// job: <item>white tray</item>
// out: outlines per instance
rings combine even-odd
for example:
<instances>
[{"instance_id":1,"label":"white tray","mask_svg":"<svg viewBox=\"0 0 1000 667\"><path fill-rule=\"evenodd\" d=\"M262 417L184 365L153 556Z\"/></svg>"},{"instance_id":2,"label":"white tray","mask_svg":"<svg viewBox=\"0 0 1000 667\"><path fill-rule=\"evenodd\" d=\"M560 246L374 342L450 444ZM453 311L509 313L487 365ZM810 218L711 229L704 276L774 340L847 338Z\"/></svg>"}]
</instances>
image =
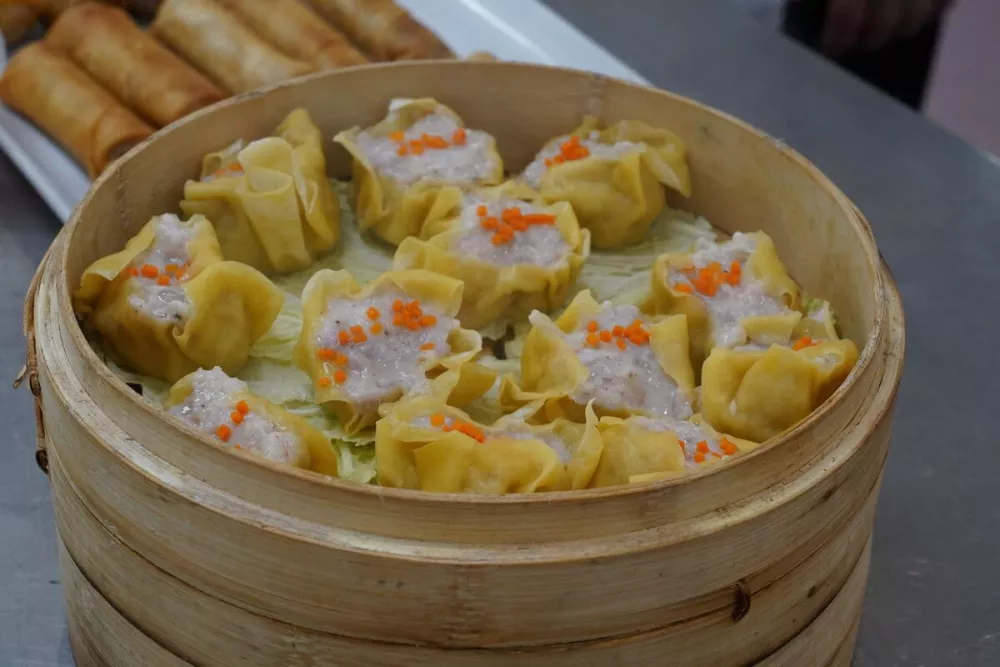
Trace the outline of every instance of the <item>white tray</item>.
<instances>
[{"instance_id":1,"label":"white tray","mask_svg":"<svg viewBox=\"0 0 1000 667\"><path fill-rule=\"evenodd\" d=\"M641 77L537 0L397 0L422 22L434 29L460 57L479 51L489 51L503 60L528 62L573 67L646 84ZM65 222L89 188L90 182L85 173L65 152L32 125L0 105L0 145L38 192L59 219ZM3 66L3 49L0 43L0 72Z\"/></svg>"}]
</instances>

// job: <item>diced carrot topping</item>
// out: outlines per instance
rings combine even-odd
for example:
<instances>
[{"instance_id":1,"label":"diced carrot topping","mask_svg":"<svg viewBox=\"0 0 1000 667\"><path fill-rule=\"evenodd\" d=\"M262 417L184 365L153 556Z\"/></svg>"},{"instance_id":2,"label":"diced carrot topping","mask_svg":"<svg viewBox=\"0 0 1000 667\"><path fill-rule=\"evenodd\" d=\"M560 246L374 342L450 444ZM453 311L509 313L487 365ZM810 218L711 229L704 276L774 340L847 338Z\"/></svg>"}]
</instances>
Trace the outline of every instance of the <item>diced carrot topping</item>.
<instances>
[{"instance_id":1,"label":"diced carrot topping","mask_svg":"<svg viewBox=\"0 0 1000 667\"><path fill-rule=\"evenodd\" d=\"M149 278L155 278L159 274L159 270L156 266L149 264L144 264L141 269L142 275Z\"/></svg>"},{"instance_id":2,"label":"diced carrot topping","mask_svg":"<svg viewBox=\"0 0 1000 667\"><path fill-rule=\"evenodd\" d=\"M317 350L317 357L324 361L334 361L336 357L335 351L329 348L321 348Z\"/></svg>"},{"instance_id":3,"label":"diced carrot topping","mask_svg":"<svg viewBox=\"0 0 1000 667\"><path fill-rule=\"evenodd\" d=\"M132 266L129 266L126 271L129 276L134 277L138 276L139 272L137 268Z\"/></svg>"},{"instance_id":4,"label":"diced carrot topping","mask_svg":"<svg viewBox=\"0 0 1000 667\"><path fill-rule=\"evenodd\" d=\"M405 156L409 154L409 149L407 145L401 144L397 149L397 154L400 156Z\"/></svg>"},{"instance_id":5,"label":"diced carrot topping","mask_svg":"<svg viewBox=\"0 0 1000 667\"><path fill-rule=\"evenodd\" d=\"M376 321L370 328L371 333L374 335L378 335L382 333L383 329L382 325Z\"/></svg>"},{"instance_id":6,"label":"diced carrot topping","mask_svg":"<svg viewBox=\"0 0 1000 667\"><path fill-rule=\"evenodd\" d=\"M627 345L624 339L622 338L618 338L616 342L617 346L620 350L626 350Z\"/></svg>"},{"instance_id":7,"label":"diced carrot topping","mask_svg":"<svg viewBox=\"0 0 1000 667\"><path fill-rule=\"evenodd\" d=\"M405 317L400 313L396 313L393 318L393 324L397 326L402 326L405 321Z\"/></svg>"},{"instance_id":8,"label":"diced carrot topping","mask_svg":"<svg viewBox=\"0 0 1000 667\"><path fill-rule=\"evenodd\" d=\"M443 138L439 136L429 135L424 135L423 143L426 147L436 149L444 149L449 147L449 143Z\"/></svg>"},{"instance_id":9,"label":"diced carrot topping","mask_svg":"<svg viewBox=\"0 0 1000 667\"><path fill-rule=\"evenodd\" d=\"M436 317L433 315L423 315L420 319L420 324L425 327L432 327L436 325L437 321Z\"/></svg>"},{"instance_id":10,"label":"diced carrot topping","mask_svg":"<svg viewBox=\"0 0 1000 667\"><path fill-rule=\"evenodd\" d=\"M687 294L693 294L693 289L691 285L687 283L680 283L673 287L675 291Z\"/></svg>"},{"instance_id":11,"label":"diced carrot topping","mask_svg":"<svg viewBox=\"0 0 1000 667\"><path fill-rule=\"evenodd\" d=\"M400 131L393 131L388 134L388 138L393 141L400 142L404 140L405 136L404 132Z\"/></svg>"},{"instance_id":12,"label":"diced carrot topping","mask_svg":"<svg viewBox=\"0 0 1000 667\"><path fill-rule=\"evenodd\" d=\"M342 345L346 345L350 343L350 334L345 330L340 330L338 333L338 342Z\"/></svg>"},{"instance_id":13,"label":"diced carrot topping","mask_svg":"<svg viewBox=\"0 0 1000 667\"><path fill-rule=\"evenodd\" d=\"M519 232L523 232L527 231L529 226L527 222L522 218L515 218L507 222L514 230Z\"/></svg>"},{"instance_id":14,"label":"diced carrot topping","mask_svg":"<svg viewBox=\"0 0 1000 667\"><path fill-rule=\"evenodd\" d=\"M467 134L465 128L458 128L453 132L452 139L453 143L457 145L465 145L467 138Z\"/></svg>"},{"instance_id":15,"label":"diced carrot topping","mask_svg":"<svg viewBox=\"0 0 1000 667\"><path fill-rule=\"evenodd\" d=\"M501 213L501 219L505 222L509 222L510 220L519 218L523 215L519 207L512 207L503 209Z\"/></svg>"},{"instance_id":16,"label":"diced carrot topping","mask_svg":"<svg viewBox=\"0 0 1000 667\"><path fill-rule=\"evenodd\" d=\"M240 400L235 406L237 411L244 415L248 414L250 410L249 405L246 400Z\"/></svg>"},{"instance_id":17,"label":"diced carrot topping","mask_svg":"<svg viewBox=\"0 0 1000 667\"><path fill-rule=\"evenodd\" d=\"M741 281L741 274L742 270L739 262L733 260L729 271L726 276L726 280L732 285L739 285Z\"/></svg>"},{"instance_id":18,"label":"diced carrot topping","mask_svg":"<svg viewBox=\"0 0 1000 667\"><path fill-rule=\"evenodd\" d=\"M165 273L169 275L175 275L180 268L177 264L167 263L164 268Z\"/></svg>"},{"instance_id":19,"label":"diced carrot topping","mask_svg":"<svg viewBox=\"0 0 1000 667\"><path fill-rule=\"evenodd\" d=\"M334 372L333 380L338 384L344 384L347 379L347 374L343 369L339 369Z\"/></svg>"},{"instance_id":20,"label":"diced carrot topping","mask_svg":"<svg viewBox=\"0 0 1000 667\"><path fill-rule=\"evenodd\" d=\"M238 425L242 423L244 419L244 415L238 411L233 411L230 416L231 420Z\"/></svg>"},{"instance_id":21,"label":"diced carrot topping","mask_svg":"<svg viewBox=\"0 0 1000 667\"><path fill-rule=\"evenodd\" d=\"M242 172L244 167L238 162L232 162L228 167L228 171Z\"/></svg>"},{"instance_id":22,"label":"diced carrot topping","mask_svg":"<svg viewBox=\"0 0 1000 667\"><path fill-rule=\"evenodd\" d=\"M686 453L686 444L684 440L678 439L678 443L681 449Z\"/></svg>"},{"instance_id":23,"label":"diced carrot topping","mask_svg":"<svg viewBox=\"0 0 1000 667\"><path fill-rule=\"evenodd\" d=\"M445 422L445 416L439 413L435 413L430 418L430 422L432 426L438 427L442 426Z\"/></svg>"},{"instance_id":24,"label":"diced carrot topping","mask_svg":"<svg viewBox=\"0 0 1000 667\"><path fill-rule=\"evenodd\" d=\"M708 443L704 439L696 444L697 451L703 453L708 453L710 450Z\"/></svg>"},{"instance_id":25,"label":"diced carrot topping","mask_svg":"<svg viewBox=\"0 0 1000 667\"><path fill-rule=\"evenodd\" d=\"M812 346L817 344L812 338L808 336L804 336L796 341L793 346L793 350L798 351Z\"/></svg>"},{"instance_id":26,"label":"diced carrot topping","mask_svg":"<svg viewBox=\"0 0 1000 667\"><path fill-rule=\"evenodd\" d=\"M410 330L413 331L419 330L421 327L418 321L410 320L405 320L405 327Z\"/></svg>"},{"instance_id":27,"label":"diced carrot topping","mask_svg":"<svg viewBox=\"0 0 1000 667\"><path fill-rule=\"evenodd\" d=\"M431 342L428 342L421 345L420 349L424 351L430 351L435 349L435 344Z\"/></svg>"},{"instance_id":28,"label":"diced carrot topping","mask_svg":"<svg viewBox=\"0 0 1000 667\"><path fill-rule=\"evenodd\" d=\"M508 236L499 232L493 234L491 238L491 243L494 245L502 245L506 243L510 240Z\"/></svg>"},{"instance_id":29,"label":"diced carrot topping","mask_svg":"<svg viewBox=\"0 0 1000 667\"><path fill-rule=\"evenodd\" d=\"M484 217L488 215L488 207L482 204L477 206L476 212L479 217Z\"/></svg>"},{"instance_id":30,"label":"diced carrot topping","mask_svg":"<svg viewBox=\"0 0 1000 667\"><path fill-rule=\"evenodd\" d=\"M592 333L599 331L599 326L597 322L592 319L587 325L587 330Z\"/></svg>"},{"instance_id":31,"label":"diced carrot topping","mask_svg":"<svg viewBox=\"0 0 1000 667\"><path fill-rule=\"evenodd\" d=\"M216 431L216 436L225 442L229 440L232 434L232 429L228 425L222 424L224 425L220 425Z\"/></svg>"},{"instance_id":32,"label":"diced carrot topping","mask_svg":"<svg viewBox=\"0 0 1000 667\"><path fill-rule=\"evenodd\" d=\"M545 158L544 163L546 167L552 167L555 163L553 159L551 158Z\"/></svg>"},{"instance_id":33,"label":"diced carrot topping","mask_svg":"<svg viewBox=\"0 0 1000 667\"><path fill-rule=\"evenodd\" d=\"M732 455L736 454L739 450L737 446L726 438L724 436L720 441L720 446L723 451L726 455Z\"/></svg>"},{"instance_id":34,"label":"diced carrot topping","mask_svg":"<svg viewBox=\"0 0 1000 667\"><path fill-rule=\"evenodd\" d=\"M601 342L608 343L612 342L612 337L611 332L606 330L602 330L599 334Z\"/></svg>"},{"instance_id":35,"label":"diced carrot topping","mask_svg":"<svg viewBox=\"0 0 1000 667\"><path fill-rule=\"evenodd\" d=\"M361 326L354 325L350 327L350 333L352 342L359 344L367 341L367 336Z\"/></svg>"},{"instance_id":36,"label":"diced carrot topping","mask_svg":"<svg viewBox=\"0 0 1000 667\"><path fill-rule=\"evenodd\" d=\"M706 456L705 454L701 452L697 452L694 456L694 461L697 463L702 463L706 460Z\"/></svg>"},{"instance_id":37,"label":"diced carrot topping","mask_svg":"<svg viewBox=\"0 0 1000 667\"><path fill-rule=\"evenodd\" d=\"M481 223L480 223L483 228L487 230L497 230L499 225L498 220L494 217L487 217L482 219Z\"/></svg>"},{"instance_id":38,"label":"diced carrot topping","mask_svg":"<svg viewBox=\"0 0 1000 667\"><path fill-rule=\"evenodd\" d=\"M413 145L411 142L411 152L415 155L422 155L425 148L423 144L419 143Z\"/></svg>"},{"instance_id":39,"label":"diced carrot topping","mask_svg":"<svg viewBox=\"0 0 1000 667\"><path fill-rule=\"evenodd\" d=\"M341 366L346 366L349 362L349 358L344 354L339 352L335 352L334 363Z\"/></svg>"},{"instance_id":40,"label":"diced carrot topping","mask_svg":"<svg viewBox=\"0 0 1000 667\"><path fill-rule=\"evenodd\" d=\"M613 329L612 332L614 336L618 337L623 336L625 332L624 327L620 325L616 325Z\"/></svg>"},{"instance_id":41,"label":"diced carrot topping","mask_svg":"<svg viewBox=\"0 0 1000 667\"><path fill-rule=\"evenodd\" d=\"M554 224L556 220L555 216L550 214L536 213L522 215L522 220L529 224Z\"/></svg>"},{"instance_id":42,"label":"diced carrot topping","mask_svg":"<svg viewBox=\"0 0 1000 667\"><path fill-rule=\"evenodd\" d=\"M329 377L320 377L317 382L318 385L323 388L327 388L331 385L331 381Z\"/></svg>"},{"instance_id":43,"label":"diced carrot topping","mask_svg":"<svg viewBox=\"0 0 1000 667\"><path fill-rule=\"evenodd\" d=\"M373 307L369 307L367 310L367 315L369 319L374 320L379 320L381 313L377 308Z\"/></svg>"},{"instance_id":44,"label":"diced carrot topping","mask_svg":"<svg viewBox=\"0 0 1000 667\"><path fill-rule=\"evenodd\" d=\"M600 346L600 340L599 336L595 333L591 333L587 335L586 340L589 345L596 348Z\"/></svg>"},{"instance_id":45,"label":"diced carrot topping","mask_svg":"<svg viewBox=\"0 0 1000 667\"><path fill-rule=\"evenodd\" d=\"M157 277L157 284L163 286L170 285L170 277L164 274L162 274Z\"/></svg>"},{"instance_id":46,"label":"diced carrot topping","mask_svg":"<svg viewBox=\"0 0 1000 667\"><path fill-rule=\"evenodd\" d=\"M392 308L394 312L401 312L403 309L403 303L400 299L396 299L393 303Z\"/></svg>"}]
</instances>

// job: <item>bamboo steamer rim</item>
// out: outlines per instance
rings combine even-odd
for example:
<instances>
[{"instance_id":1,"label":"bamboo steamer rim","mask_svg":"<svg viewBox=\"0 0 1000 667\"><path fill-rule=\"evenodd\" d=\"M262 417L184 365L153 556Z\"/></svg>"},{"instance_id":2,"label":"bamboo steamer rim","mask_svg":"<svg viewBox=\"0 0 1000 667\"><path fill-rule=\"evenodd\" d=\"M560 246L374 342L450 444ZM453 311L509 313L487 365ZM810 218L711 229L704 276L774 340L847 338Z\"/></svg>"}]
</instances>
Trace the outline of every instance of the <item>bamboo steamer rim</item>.
<instances>
[{"instance_id":1,"label":"bamboo steamer rim","mask_svg":"<svg viewBox=\"0 0 1000 667\"><path fill-rule=\"evenodd\" d=\"M270 472L291 476L310 484L369 496L374 499L387 497L419 504L457 503L474 506L485 506L597 501L603 498L636 495L675 486L695 484L705 477L781 447L823 419L854 387L855 381L874 361L878 341L887 334L887 289L883 274L887 271L876 246L872 230L867 220L841 190L806 158L783 143L733 116L678 94L574 69L522 63L479 61L430 60L371 64L339 70L313 73L258 90L232 97L197 111L167 126L134 147L100 175L85 198L75 209L62 235L63 240L58 257L57 301L60 312L73 313L67 248L71 247L82 226L82 213L98 188L113 186L119 190L128 187L121 175L126 165L136 158L151 143L165 139L182 126L208 115L304 82L328 78L332 87L339 76L360 71L375 74L384 70L413 70L415 77L437 68L448 70L479 69L488 77L488 68L512 70L561 72L567 76L588 78L593 96L608 86L622 87L666 97L768 140L783 157L793 162L834 197L863 247L872 278L873 302L878 304L871 330L850 375L825 402L792 428L765 442L751 452L730 458L720 464L654 483L546 493L494 495L428 492L352 482L284 465L226 447L179 421L165 418L164 413L144 401L107 367L95 353L78 325L68 327L70 339L90 369L136 411L180 435L218 449ZM28 293L29 304L34 301L34 293Z\"/></svg>"}]
</instances>

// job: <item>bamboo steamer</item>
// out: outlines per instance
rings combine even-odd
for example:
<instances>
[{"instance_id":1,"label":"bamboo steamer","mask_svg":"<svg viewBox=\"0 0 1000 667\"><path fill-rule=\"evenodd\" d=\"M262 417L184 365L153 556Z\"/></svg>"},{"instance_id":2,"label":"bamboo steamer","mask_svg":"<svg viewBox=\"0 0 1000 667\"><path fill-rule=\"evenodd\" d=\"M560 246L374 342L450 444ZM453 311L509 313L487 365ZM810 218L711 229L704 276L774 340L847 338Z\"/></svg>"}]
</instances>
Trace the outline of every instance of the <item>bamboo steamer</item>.
<instances>
[{"instance_id":1,"label":"bamboo steamer","mask_svg":"<svg viewBox=\"0 0 1000 667\"><path fill-rule=\"evenodd\" d=\"M505 63L434 62L381 65L323 73L227 101L175 123L138 147L102 175L44 261L25 306L29 346L28 371L39 417L39 464L50 469L74 649L81 665L360 666L650 665L785 666L849 664L867 573L868 547L903 357L903 320L898 294L877 253L869 226L842 193L803 158L734 119L674 95L580 72ZM728 231L763 229L771 235L794 277L808 290L831 299L847 335L864 347L851 378L823 407L784 436L710 472L644 486L514 497L469 497L360 486L288 469L227 449L159 416L110 373L90 350L71 312L70 293L89 262L119 248L153 214L176 210L184 180L196 175L202 153L233 141L267 134L293 107L306 106L325 136L381 118L390 98L433 96L455 108L469 124L494 133L509 169L523 167L546 140L573 128L586 113L608 122L630 118L669 128L690 148L695 196L678 204ZM348 175L348 157L328 142L331 175Z\"/></svg>"}]
</instances>

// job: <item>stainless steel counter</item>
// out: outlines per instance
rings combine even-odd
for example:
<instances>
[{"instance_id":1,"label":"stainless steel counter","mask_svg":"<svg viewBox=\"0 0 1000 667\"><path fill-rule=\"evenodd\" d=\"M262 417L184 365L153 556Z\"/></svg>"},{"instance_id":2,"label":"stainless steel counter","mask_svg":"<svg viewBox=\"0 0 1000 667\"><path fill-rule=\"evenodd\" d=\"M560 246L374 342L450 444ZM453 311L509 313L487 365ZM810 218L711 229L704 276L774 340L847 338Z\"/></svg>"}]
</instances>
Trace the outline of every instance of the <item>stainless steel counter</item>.
<instances>
[{"instance_id":1,"label":"stainless steel counter","mask_svg":"<svg viewBox=\"0 0 1000 667\"><path fill-rule=\"evenodd\" d=\"M828 173L867 214L903 294L908 330L907 366L898 404L893 445L878 514L873 564L856 661L857 667L983 667L1000 665L1000 505L997 500L1000 447L990 420L1000 408L1000 355L995 341L1000 320L1000 171L999 163L814 56L736 14L718 0L546 0L558 12L656 84L736 114L795 147ZM60 226L6 158L0 156L0 411L7 437L0 441L0 664L15 667L62 667L71 665L62 615L51 512L45 479L33 462L34 422L28 392L11 393L6 387L24 359L19 320L22 298L33 268Z\"/></svg>"}]
</instances>

